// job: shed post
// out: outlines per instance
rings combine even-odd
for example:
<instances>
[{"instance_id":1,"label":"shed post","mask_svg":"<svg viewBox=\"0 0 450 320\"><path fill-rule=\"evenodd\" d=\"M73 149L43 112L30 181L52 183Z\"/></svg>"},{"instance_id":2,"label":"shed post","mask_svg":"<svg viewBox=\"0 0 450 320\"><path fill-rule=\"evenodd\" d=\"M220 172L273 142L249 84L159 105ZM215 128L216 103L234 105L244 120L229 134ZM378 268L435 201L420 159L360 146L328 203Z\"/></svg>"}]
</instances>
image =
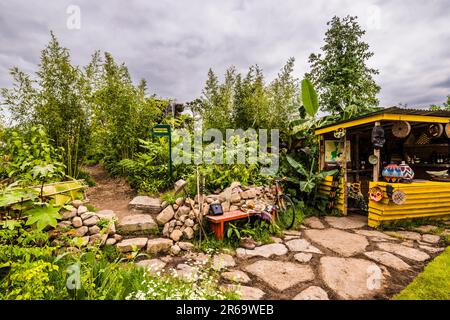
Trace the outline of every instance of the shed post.
<instances>
[{"instance_id":1,"label":"shed post","mask_svg":"<svg viewBox=\"0 0 450 320\"><path fill-rule=\"evenodd\" d=\"M373 180L374 182L378 182L379 175L380 161L380 149L378 149L374 148L374 154L378 160L376 164L373 167ZM380 122L378 120L376 123L375 121L375 126L380 126Z\"/></svg>"},{"instance_id":2,"label":"shed post","mask_svg":"<svg viewBox=\"0 0 450 320\"><path fill-rule=\"evenodd\" d=\"M343 215L347 215L348 199L347 180L347 146L348 148L347 141L347 137L346 135L343 137L344 141L342 161L344 163L342 164L343 174L343 186L344 198Z\"/></svg>"}]
</instances>

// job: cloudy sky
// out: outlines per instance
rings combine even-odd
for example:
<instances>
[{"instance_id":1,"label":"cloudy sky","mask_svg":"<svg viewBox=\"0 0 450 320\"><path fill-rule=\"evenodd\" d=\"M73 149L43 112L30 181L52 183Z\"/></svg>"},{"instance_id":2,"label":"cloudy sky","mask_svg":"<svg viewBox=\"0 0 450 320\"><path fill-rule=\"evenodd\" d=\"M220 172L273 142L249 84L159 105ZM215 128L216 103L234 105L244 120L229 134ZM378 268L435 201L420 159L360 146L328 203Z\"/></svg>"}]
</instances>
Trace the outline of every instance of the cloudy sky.
<instances>
[{"instance_id":1,"label":"cloudy sky","mask_svg":"<svg viewBox=\"0 0 450 320\"><path fill-rule=\"evenodd\" d=\"M260 64L269 82L291 55L296 59L296 76L301 77L308 69L307 59L310 53L319 51L322 45L327 22L333 16L357 15L363 28L367 30L365 39L375 54L369 64L381 71L376 79L382 87L379 97L383 106L391 106L401 102L416 107L442 103L450 92L450 0L375 1L333 0L315 1L235 0L191 0L187 1L145 0L112 1L46 0L25 1L19 0L0 0L0 88L12 85L7 70L12 66L18 66L27 72L34 72L39 62L40 51L48 41L50 30L54 31L62 45L70 49L73 63L83 65L88 62L92 53L98 49L111 52L116 59L127 64L136 83L141 77L147 79L151 91L163 97L174 98L180 102L188 101L200 95L210 66L221 75L230 64L243 72L252 64Z\"/></svg>"}]
</instances>

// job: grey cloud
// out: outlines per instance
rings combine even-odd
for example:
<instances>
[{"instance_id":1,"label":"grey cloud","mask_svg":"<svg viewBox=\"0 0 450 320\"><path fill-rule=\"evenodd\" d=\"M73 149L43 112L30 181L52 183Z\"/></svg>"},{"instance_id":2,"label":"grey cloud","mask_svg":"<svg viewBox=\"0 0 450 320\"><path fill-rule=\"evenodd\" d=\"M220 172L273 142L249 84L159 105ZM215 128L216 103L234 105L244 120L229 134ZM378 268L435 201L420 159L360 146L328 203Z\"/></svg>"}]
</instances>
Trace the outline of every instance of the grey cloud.
<instances>
[{"instance_id":1,"label":"grey cloud","mask_svg":"<svg viewBox=\"0 0 450 320\"><path fill-rule=\"evenodd\" d=\"M36 70L41 50L49 40L49 31L54 30L62 45L70 48L73 62L82 65L86 65L95 49L111 52L118 62L126 62L135 81L144 78L148 81L151 91L161 96L186 101L199 96L206 79L207 70L211 67L220 75L231 65L235 65L238 71L245 72L249 65L258 64L263 69L268 81L272 79L290 56L296 57L295 75L300 78L308 69L308 57L311 52L318 52L322 45L327 21L334 15L343 16L347 14L358 15L361 24L367 31L365 38L375 55L369 63L380 70L380 75L376 77L382 87L380 98L382 106L391 106L402 102L412 106L426 106L433 103L442 103L449 92L450 59L448 54L450 50L450 3L444 0L398 2L383 0L366 0L355 2L351 0L294 1L254 0L209 1L205 0L177 1L164 0L158 1L135 0L131 1L44 0L30 1L0 1L0 87L10 86L10 80L7 70L15 64L29 72ZM67 7L70 3L81 7L81 30L70 30L66 29Z\"/></svg>"}]
</instances>

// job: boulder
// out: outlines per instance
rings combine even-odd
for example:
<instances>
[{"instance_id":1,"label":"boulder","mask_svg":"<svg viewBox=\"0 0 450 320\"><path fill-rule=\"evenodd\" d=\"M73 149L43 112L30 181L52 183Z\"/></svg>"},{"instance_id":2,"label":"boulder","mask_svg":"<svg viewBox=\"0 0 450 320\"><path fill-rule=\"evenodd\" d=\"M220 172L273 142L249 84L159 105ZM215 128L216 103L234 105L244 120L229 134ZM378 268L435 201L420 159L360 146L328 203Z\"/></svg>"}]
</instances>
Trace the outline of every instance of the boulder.
<instances>
[{"instance_id":1,"label":"boulder","mask_svg":"<svg viewBox=\"0 0 450 320\"><path fill-rule=\"evenodd\" d=\"M251 282L251 280L248 275L244 272L239 270L231 270L228 272L224 272L221 274L222 278L232 282L241 283L245 284Z\"/></svg>"},{"instance_id":2,"label":"boulder","mask_svg":"<svg viewBox=\"0 0 450 320\"><path fill-rule=\"evenodd\" d=\"M127 239L120 242L116 245L118 250L121 252L129 252L133 251L133 248L141 249L145 247L147 243L148 239L146 238L130 238L132 239Z\"/></svg>"},{"instance_id":3,"label":"boulder","mask_svg":"<svg viewBox=\"0 0 450 320\"><path fill-rule=\"evenodd\" d=\"M105 244L108 245L112 245L116 244L117 241L113 238L109 238L107 239Z\"/></svg>"},{"instance_id":4,"label":"boulder","mask_svg":"<svg viewBox=\"0 0 450 320\"><path fill-rule=\"evenodd\" d=\"M184 215L188 215L190 211L190 207L189 207L185 205L181 206L180 206L176 214L177 218L178 218Z\"/></svg>"},{"instance_id":5,"label":"boulder","mask_svg":"<svg viewBox=\"0 0 450 320\"><path fill-rule=\"evenodd\" d=\"M83 222L81 218L77 216L76 216L72 218L72 225L76 228L78 228L82 226L83 224Z\"/></svg>"},{"instance_id":6,"label":"boulder","mask_svg":"<svg viewBox=\"0 0 450 320\"><path fill-rule=\"evenodd\" d=\"M152 254L157 254L163 252L168 252L173 244L173 241L169 239L165 238L158 238L154 239L149 239L147 242L147 253Z\"/></svg>"},{"instance_id":7,"label":"boulder","mask_svg":"<svg viewBox=\"0 0 450 320\"><path fill-rule=\"evenodd\" d=\"M79 208L82 204L83 206L83 201L81 200L73 200L72 202L72 206L76 208Z\"/></svg>"},{"instance_id":8,"label":"boulder","mask_svg":"<svg viewBox=\"0 0 450 320\"><path fill-rule=\"evenodd\" d=\"M86 235L88 231L88 227L86 226L81 226L81 227L74 229L74 236L78 237L82 237Z\"/></svg>"},{"instance_id":9,"label":"boulder","mask_svg":"<svg viewBox=\"0 0 450 320\"><path fill-rule=\"evenodd\" d=\"M96 225L96 224L98 221L99 220L97 216L92 216L84 220L83 221L83 225L88 226L88 227Z\"/></svg>"},{"instance_id":10,"label":"boulder","mask_svg":"<svg viewBox=\"0 0 450 320\"><path fill-rule=\"evenodd\" d=\"M218 270L225 269L229 267L234 267L236 264L233 257L231 255L221 253L223 254L214 255L212 262L212 267L214 270Z\"/></svg>"},{"instance_id":11,"label":"boulder","mask_svg":"<svg viewBox=\"0 0 450 320\"><path fill-rule=\"evenodd\" d=\"M177 255L181 252L181 248L177 245L176 244L172 246L171 245L170 252L173 255Z\"/></svg>"},{"instance_id":12,"label":"boulder","mask_svg":"<svg viewBox=\"0 0 450 320\"><path fill-rule=\"evenodd\" d=\"M177 243L179 247L183 250L188 251L190 251L194 249L194 245L192 243L188 242L179 242Z\"/></svg>"},{"instance_id":13,"label":"boulder","mask_svg":"<svg viewBox=\"0 0 450 320\"><path fill-rule=\"evenodd\" d=\"M163 225L168 222L174 217L175 213L173 207L170 205L169 205L157 215L156 220L159 225Z\"/></svg>"},{"instance_id":14,"label":"boulder","mask_svg":"<svg viewBox=\"0 0 450 320\"><path fill-rule=\"evenodd\" d=\"M75 209L73 210L64 212L62 215L61 219L64 220L68 220L74 218L76 215L77 217L77 210Z\"/></svg>"},{"instance_id":15,"label":"boulder","mask_svg":"<svg viewBox=\"0 0 450 320\"><path fill-rule=\"evenodd\" d=\"M175 241L176 241L176 242L180 240L183 235L183 232L179 230L173 230L170 235L170 238Z\"/></svg>"},{"instance_id":16,"label":"boulder","mask_svg":"<svg viewBox=\"0 0 450 320\"><path fill-rule=\"evenodd\" d=\"M119 228L124 232L129 233L149 233L158 230L158 226L150 215L144 214L135 214L131 215L125 216L119 224Z\"/></svg>"},{"instance_id":17,"label":"boulder","mask_svg":"<svg viewBox=\"0 0 450 320\"><path fill-rule=\"evenodd\" d=\"M83 213L89 212L88 211L87 207L86 207L82 205L78 207L77 209L77 213L80 217Z\"/></svg>"},{"instance_id":18,"label":"boulder","mask_svg":"<svg viewBox=\"0 0 450 320\"><path fill-rule=\"evenodd\" d=\"M89 234L91 235L98 234L100 231L100 227L99 227L96 225L89 227Z\"/></svg>"},{"instance_id":19,"label":"boulder","mask_svg":"<svg viewBox=\"0 0 450 320\"><path fill-rule=\"evenodd\" d=\"M153 198L146 196L136 196L129 204L129 208L139 210L152 214L158 214L161 210L161 202L159 198Z\"/></svg>"},{"instance_id":20,"label":"boulder","mask_svg":"<svg viewBox=\"0 0 450 320\"><path fill-rule=\"evenodd\" d=\"M182 232L185 237L190 240L191 239L194 237L194 232L193 228L189 227L187 227L182 231L184 232Z\"/></svg>"}]
</instances>

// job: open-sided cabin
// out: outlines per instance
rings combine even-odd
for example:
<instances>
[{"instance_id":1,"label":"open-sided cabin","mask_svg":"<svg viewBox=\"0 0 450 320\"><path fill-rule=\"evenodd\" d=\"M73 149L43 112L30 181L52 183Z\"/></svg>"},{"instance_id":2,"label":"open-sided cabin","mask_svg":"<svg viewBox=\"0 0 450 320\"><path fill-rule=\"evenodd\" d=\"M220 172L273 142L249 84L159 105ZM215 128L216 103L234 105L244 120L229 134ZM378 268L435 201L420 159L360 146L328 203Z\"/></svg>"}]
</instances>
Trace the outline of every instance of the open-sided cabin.
<instances>
[{"instance_id":1,"label":"open-sided cabin","mask_svg":"<svg viewBox=\"0 0 450 320\"><path fill-rule=\"evenodd\" d=\"M374 227L384 222L423 217L450 217L450 177L447 172L450 167L450 111L437 111L410 109L403 109L394 107L385 109L353 119L318 128L315 133L318 137L320 146L320 170L340 169L340 174L334 177L327 177L320 187L320 192L329 196L328 209L337 210L346 215L350 212L368 214L368 225Z\"/></svg>"}]
</instances>

